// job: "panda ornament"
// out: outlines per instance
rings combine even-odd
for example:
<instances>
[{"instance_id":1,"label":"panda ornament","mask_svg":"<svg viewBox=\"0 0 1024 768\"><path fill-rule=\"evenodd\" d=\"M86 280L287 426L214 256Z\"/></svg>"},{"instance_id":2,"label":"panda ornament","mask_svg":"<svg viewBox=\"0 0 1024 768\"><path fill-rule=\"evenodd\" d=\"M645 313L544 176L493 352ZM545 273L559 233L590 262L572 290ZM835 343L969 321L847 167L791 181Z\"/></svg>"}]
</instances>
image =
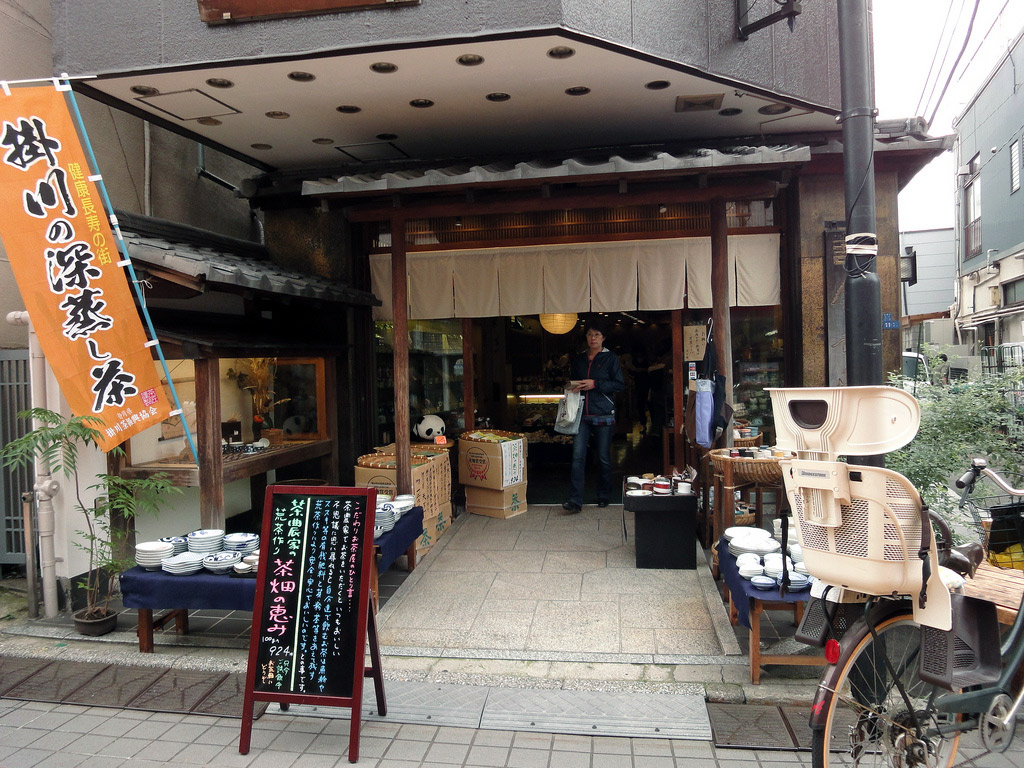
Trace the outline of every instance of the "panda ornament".
<instances>
[{"instance_id":1,"label":"panda ornament","mask_svg":"<svg viewBox=\"0 0 1024 768\"><path fill-rule=\"evenodd\" d=\"M445 433L445 425L443 420L437 415L425 415L414 425L413 430L414 435L423 440L433 441L438 436L443 436Z\"/></svg>"}]
</instances>

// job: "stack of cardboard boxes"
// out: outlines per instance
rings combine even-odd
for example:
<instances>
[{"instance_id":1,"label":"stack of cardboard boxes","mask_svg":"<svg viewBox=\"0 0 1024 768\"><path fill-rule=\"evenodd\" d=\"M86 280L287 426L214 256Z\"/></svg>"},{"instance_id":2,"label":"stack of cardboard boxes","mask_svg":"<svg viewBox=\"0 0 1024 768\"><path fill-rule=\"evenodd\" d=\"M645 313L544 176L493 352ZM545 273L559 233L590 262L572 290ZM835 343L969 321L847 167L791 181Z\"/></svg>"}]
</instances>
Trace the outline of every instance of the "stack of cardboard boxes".
<instances>
[{"instance_id":1,"label":"stack of cardboard boxes","mask_svg":"<svg viewBox=\"0 0 1024 768\"><path fill-rule=\"evenodd\" d=\"M411 447L412 492L418 505L424 509L423 530L417 542L417 550L420 554L430 549L451 524L452 515L451 498L451 469L447 449L425 445ZM383 493L393 496L397 493L396 458L394 446L387 446L378 452L359 457L355 470L355 485L359 487L372 487Z\"/></svg>"},{"instance_id":2,"label":"stack of cardboard boxes","mask_svg":"<svg viewBox=\"0 0 1024 768\"><path fill-rule=\"evenodd\" d=\"M459 481L465 485L467 512L497 518L508 518L527 512L526 442L522 434L495 430L474 430L463 434L459 441Z\"/></svg>"}]
</instances>

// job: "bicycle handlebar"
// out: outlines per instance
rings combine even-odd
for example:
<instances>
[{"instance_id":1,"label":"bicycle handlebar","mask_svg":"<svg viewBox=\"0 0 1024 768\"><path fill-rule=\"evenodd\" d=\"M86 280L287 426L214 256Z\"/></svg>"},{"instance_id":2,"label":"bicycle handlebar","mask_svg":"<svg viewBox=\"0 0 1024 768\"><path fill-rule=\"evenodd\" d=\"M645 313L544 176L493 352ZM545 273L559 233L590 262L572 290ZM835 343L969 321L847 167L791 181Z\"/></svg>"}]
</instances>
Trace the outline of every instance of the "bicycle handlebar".
<instances>
[{"instance_id":1,"label":"bicycle handlebar","mask_svg":"<svg viewBox=\"0 0 1024 768\"><path fill-rule=\"evenodd\" d=\"M1007 494L1015 496L1024 496L1024 489L1017 489L1010 485L1003 477L993 470L989 469L985 459L972 459L972 467L956 480L956 487L964 490L963 497L967 496L972 491L977 478L983 475L993 481L997 487Z\"/></svg>"},{"instance_id":2,"label":"bicycle handlebar","mask_svg":"<svg viewBox=\"0 0 1024 768\"><path fill-rule=\"evenodd\" d=\"M975 482L976 477L975 470L971 469L966 472L958 479L955 482L956 487L960 489L964 489Z\"/></svg>"}]
</instances>

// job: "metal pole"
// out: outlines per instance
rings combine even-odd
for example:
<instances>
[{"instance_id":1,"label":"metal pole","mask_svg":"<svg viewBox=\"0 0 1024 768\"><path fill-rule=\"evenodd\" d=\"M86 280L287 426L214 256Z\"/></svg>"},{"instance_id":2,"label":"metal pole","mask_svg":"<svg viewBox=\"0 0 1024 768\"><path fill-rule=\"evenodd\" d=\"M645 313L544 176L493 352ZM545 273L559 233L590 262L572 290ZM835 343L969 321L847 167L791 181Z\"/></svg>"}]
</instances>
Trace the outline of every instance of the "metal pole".
<instances>
[{"instance_id":1,"label":"metal pole","mask_svg":"<svg viewBox=\"0 0 1024 768\"><path fill-rule=\"evenodd\" d=\"M872 78L873 64L867 0L842 0L838 5L838 22L842 111L838 119L842 125L846 218L845 305L847 380L849 385L883 384L881 325L881 293L876 264L877 246L873 152L875 110Z\"/></svg>"},{"instance_id":2,"label":"metal pole","mask_svg":"<svg viewBox=\"0 0 1024 768\"><path fill-rule=\"evenodd\" d=\"M23 492L21 496L23 507L24 539L25 545L27 591L27 608L29 618L37 619L39 614L38 595L38 583L35 532L33 520L33 508L34 492Z\"/></svg>"}]
</instances>

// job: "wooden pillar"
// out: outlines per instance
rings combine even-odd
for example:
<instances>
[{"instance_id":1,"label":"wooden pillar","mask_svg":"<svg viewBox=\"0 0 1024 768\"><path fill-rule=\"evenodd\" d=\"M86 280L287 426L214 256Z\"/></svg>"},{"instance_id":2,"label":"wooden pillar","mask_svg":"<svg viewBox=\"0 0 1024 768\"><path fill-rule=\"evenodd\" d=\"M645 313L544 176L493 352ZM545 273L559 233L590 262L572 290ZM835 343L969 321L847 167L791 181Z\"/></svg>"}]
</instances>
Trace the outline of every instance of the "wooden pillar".
<instances>
[{"instance_id":1,"label":"wooden pillar","mask_svg":"<svg viewBox=\"0 0 1024 768\"><path fill-rule=\"evenodd\" d=\"M719 372L725 376L725 395L727 404L733 404L733 360L730 299L731 293L728 252L728 232L725 199L713 199L711 203L711 254L712 258L711 275L713 334ZM731 431L727 428L722 445L732 446Z\"/></svg>"},{"instance_id":2,"label":"wooden pillar","mask_svg":"<svg viewBox=\"0 0 1024 768\"><path fill-rule=\"evenodd\" d=\"M462 318L462 324L463 386L464 418L464 429L470 430L475 428L474 372L472 327L472 318Z\"/></svg>"},{"instance_id":3,"label":"wooden pillar","mask_svg":"<svg viewBox=\"0 0 1024 768\"><path fill-rule=\"evenodd\" d=\"M394 329L393 340L394 394L397 493L402 494L412 493L410 452L411 442L411 430L409 408L409 347L406 242L406 222L403 216L393 216L391 220L391 236L392 298Z\"/></svg>"},{"instance_id":4,"label":"wooden pillar","mask_svg":"<svg viewBox=\"0 0 1024 768\"><path fill-rule=\"evenodd\" d=\"M220 388L220 367L218 358L202 358L194 360L197 413L197 450L199 462L200 516L201 527L205 529L223 529L226 520L224 497Z\"/></svg>"},{"instance_id":5,"label":"wooden pillar","mask_svg":"<svg viewBox=\"0 0 1024 768\"><path fill-rule=\"evenodd\" d=\"M672 374L674 423L672 439L674 463L677 468L681 470L685 468L683 429L684 421L684 392L688 382L687 373L684 369L683 346L682 309L671 311L672 357Z\"/></svg>"}]
</instances>

